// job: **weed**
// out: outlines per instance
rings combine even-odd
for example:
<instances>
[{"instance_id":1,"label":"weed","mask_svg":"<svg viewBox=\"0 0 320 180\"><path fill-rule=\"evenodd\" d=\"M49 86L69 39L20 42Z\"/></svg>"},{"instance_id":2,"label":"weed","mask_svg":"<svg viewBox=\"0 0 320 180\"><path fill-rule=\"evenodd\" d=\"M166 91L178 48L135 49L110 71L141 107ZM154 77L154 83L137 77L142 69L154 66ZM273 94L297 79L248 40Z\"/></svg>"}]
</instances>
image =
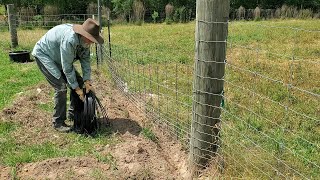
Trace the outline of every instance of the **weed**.
<instances>
[{"instance_id":1,"label":"weed","mask_svg":"<svg viewBox=\"0 0 320 180\"><path fill-rule=\"evenodd\" d=\"M142 130L142 134L145 138L149 139L154 142L157 142L157 137L156 136L151 129L147 128L143 128Z\"/></svg>"}]
</instances>

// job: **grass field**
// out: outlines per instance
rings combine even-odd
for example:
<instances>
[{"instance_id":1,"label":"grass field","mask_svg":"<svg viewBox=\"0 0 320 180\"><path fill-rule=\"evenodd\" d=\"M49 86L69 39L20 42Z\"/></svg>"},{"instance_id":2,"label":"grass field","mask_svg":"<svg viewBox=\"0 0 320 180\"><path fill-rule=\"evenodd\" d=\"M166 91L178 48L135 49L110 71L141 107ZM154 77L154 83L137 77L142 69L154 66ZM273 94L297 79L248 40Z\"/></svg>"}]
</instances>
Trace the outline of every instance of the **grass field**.
<instances>
[{"instance_id":1,"label":"grass field","mask_svg":"<svg viewBox=\"0 0 320 180\"><path fill-rule=\"evenodd\" d=\"M312 30L320 30L319 20L277 20L275 21L241 22L231 22L229 26L228 49L228 62L226 76L225 99L226 103L222 126L222 137L223 145L219 153L224 159L224 168L222 175L226 177L234 177L250 179L274 177L279 178L297 178L306 177L315 178L320 175L319 162L320 131L319 127L320 107L319 99L320 87L319 61L320 33L316 31L305 31L297 28ZM161 24L146 24L142 26L128 25L118 25L112 26L111 33L114 57L123 61L118 64L120 75L129 82L129 88L138 91L140 84L132 83L136 79L147 77L156 80L154 71L134 77L129 69L133 67L133 72L140 73L151 66L158 67L160 71L168 73L168 78L163 74L158 78L174 88L176 79L172 79L176 63L182 68L178 74L184 82L179 82L179 87L183 93L192 95L192 68L182 67L192 67L194 54L194 23L169 25ZM83 154L89 151L87 144L106 144L103 139L89 139L81 137L80 144L59 151L56 145L50 143L39 145L17 147L14 140L10 138L10 134L20 128L15 124L1 123L0 128L0 138L1 148L0 163L13 166L20 162L30 162L51 157L64 156L75 156ZM9 105L18 93L36 84L44 81L34 63L28 64L14 64L9 62L7 55L10 36L5 32L0 34L0 45L5 46L4 50L0 50L0 109ZM36 41L47 31L35 28L35 30L19 30L19 36L20 48L31 50ZM181 126L188 126L189 122L181 122L192 111L186 107L180 107L179 118L175 123ZM175 113L176 104L172 101L166 101L167 105L160 106L170 113ZM191 105L190 98L178 97L181 102ZM147 91L157 90L156 86L146 85ZM290 88L289 84L314 94ZM14 157L8 154L14 150L20 155ZM159 88L162 94L175 93ZM67 138L73 141L78 138L71 135ZM129 65L125 59L131 59ZM240 69L247 69L255 74ZM46 112L48 107L42 107ZM271 80L282 81L277 83ZM287 108L294 110L288 112Z\"/></svg>"},{"instance_id":2,"label":"grass field","mask_svg":"<svg viewBox=\"0 0 320 180\"><path fill-rule=\"evenodd\" d=\"M277 177L281 178L288 177L294 178L309 177L314 178L319 176L319 131L318 124L320 115L319 90L320 86L319 61L320 30L319 20L275 20L277 21L239 22L230 22L229 27L228 48L225 90L225 108L222 121L222 135L223 147L220 152L225 161L224 176L229 177L263 178ZM157 103L153 104L154 108L159 110L161 115L170 119L177 132L182 130L189 129L192 99L184 96L192 96L191 84L188 80L192 79L192 68L194 53L194 23L169 26L164 24L136 26L113 26L111 34L112 38L114 62L121 77L128 85L132 92L139 92L144 91L157 93L161 95ZM178 76L179 96L175 97L176 76ZM175 64L178 64L178 73L175 74ZM182 132L181 138L186 135ZM148 84L148 80L154 83ZM147 70L151 67L151 71Z\"/></svg>"}]
</instances>

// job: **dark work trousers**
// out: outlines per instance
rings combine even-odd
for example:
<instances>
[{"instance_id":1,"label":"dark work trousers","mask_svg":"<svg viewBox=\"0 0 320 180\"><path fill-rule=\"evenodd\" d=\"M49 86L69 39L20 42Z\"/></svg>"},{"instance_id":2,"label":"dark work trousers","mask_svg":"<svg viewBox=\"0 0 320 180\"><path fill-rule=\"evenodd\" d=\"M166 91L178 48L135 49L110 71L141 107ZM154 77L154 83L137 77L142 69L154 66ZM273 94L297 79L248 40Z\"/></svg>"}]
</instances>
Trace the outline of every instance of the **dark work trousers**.
<instances>
[{"instance_id":1,"label":"dark work trousers","mask_svg":"<svg viewBox=\"0 0 320 180\"><path fill-rule=\"evenodd\" d=\"M66 116L67 96L67 81L65 75L62 71L60 79L55 78L45 67L37 58L35 58L38 66L40 70L45 77L49 84L53 87L55 91L54 98L55 100L53 118L53 123L56 124L64 123L67 117ZM70 95L70 105L68 110L68 114L69 118L73 120L74 111L75 103L74 105L75 99L75 98L79 98L74 89L73 91L69 85L68 86L71 90ZM76 71L76 78L80 87L82 88L83 84L83 80L79 73L79 72Z\"/></svg>"}]
</instances>

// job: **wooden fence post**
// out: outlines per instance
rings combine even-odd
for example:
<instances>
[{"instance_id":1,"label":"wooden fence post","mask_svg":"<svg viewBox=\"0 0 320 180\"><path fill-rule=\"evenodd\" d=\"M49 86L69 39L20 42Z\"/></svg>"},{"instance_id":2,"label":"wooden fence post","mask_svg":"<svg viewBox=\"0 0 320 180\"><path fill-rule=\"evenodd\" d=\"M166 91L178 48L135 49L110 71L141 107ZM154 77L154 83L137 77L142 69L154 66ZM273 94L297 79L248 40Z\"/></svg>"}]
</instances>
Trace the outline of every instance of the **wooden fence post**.
<instances>
[{"instance_id":1,"label":"wooden fence post","mask_svg":"<svg viewBox=\"0 0 320 180\"><path fill-rule=\"evenodd\" d=\"M111 11L111 7L110 0L107 0L107 5L106 3L107 11L107 16L108 20L107 18L108 35L108 41L109 51L109 55L110 61L112 57L111 44L111 36L110 32L111 34L110 25L110 21ZM109 11L108 9L109 6Z\"/></svg>"},{"instance_id":2,"label":"wooden fence post","mask_svg":"<svg viewBox=\"0 0 320 180\"><path fill-rule=\"evenodd\" d=\"M11 35L11 47L14 48L17 46L18 46L18 42L17 29L17 23L16 16L14 8L14 4L8 4L7 7L8 19L10 35Z\"/></svg>"},{"instance_id":3,"label":"wooden fence post","mask_svg":"<svg viewBox=\"0 0 320 180\"><path fill-rule=\"evenodd\" d=\"M101 31L102 29L102 16L101 12L102 6L101 0L98 0L98 19L100 27L100 32L103 32ZM97 56L99 57L98 60L99 58L99 63L97 64L101 64L103 60L102 51L103 45L99 44L98 45L98 49L97 53L98 52Z\"/></svg>"},{"instance_id":4,"label":"wooden fence post","mask_svg":"<svg viewBox=\"0 0 320 180\"><path fill-rule=\"evenodd\" d=\"M221 110L221 104L223 96L223 89L225 69L226 51L226 44L230 4L230 0L197 0L196 17L196 23L195 38L196 42L195 49L195 65L193 95L193 117L191 125L190 161L194 169L195 170L206 166L209 161L216 155L219 145L220 120Z\"/></svg>"}]
</instances>

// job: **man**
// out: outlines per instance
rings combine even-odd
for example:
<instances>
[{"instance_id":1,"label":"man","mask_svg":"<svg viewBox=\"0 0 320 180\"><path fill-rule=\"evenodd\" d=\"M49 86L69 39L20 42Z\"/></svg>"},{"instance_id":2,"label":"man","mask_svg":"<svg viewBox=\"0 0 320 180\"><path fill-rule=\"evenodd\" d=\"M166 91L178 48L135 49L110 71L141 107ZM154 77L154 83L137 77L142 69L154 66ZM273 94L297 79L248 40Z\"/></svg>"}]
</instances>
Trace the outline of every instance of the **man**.
<instances>
[{"instance_id":1,"label":"man","mask_svg":"<svg viewBox=\"0 0 320 180\"><path fill-rule=\"evenodd\" d=\"M66 116L67 90L67 85L71 89L70 98L70 106L68 111L68 115L71 120L73 117L74 105L75 98L80 98L83 102L84 98L83 85L85 85L86 93L92 90L91 80L90 53L89 48L92 43L96 43L103 44L104 40L99 33L99 26L95 20L89 18L81 25L64 24L56 26L49 30L36 44L33 50L32 54L35 58L38 66L51 86L54 88L55 92L54 96L55 100L53 118L53 126L57 131L64 132L69 132L72 128L65 124ZM76 60L76 56L80 61L83 77L83 79L75 68L73 64Z\"/></svg>"}]
</instances>

